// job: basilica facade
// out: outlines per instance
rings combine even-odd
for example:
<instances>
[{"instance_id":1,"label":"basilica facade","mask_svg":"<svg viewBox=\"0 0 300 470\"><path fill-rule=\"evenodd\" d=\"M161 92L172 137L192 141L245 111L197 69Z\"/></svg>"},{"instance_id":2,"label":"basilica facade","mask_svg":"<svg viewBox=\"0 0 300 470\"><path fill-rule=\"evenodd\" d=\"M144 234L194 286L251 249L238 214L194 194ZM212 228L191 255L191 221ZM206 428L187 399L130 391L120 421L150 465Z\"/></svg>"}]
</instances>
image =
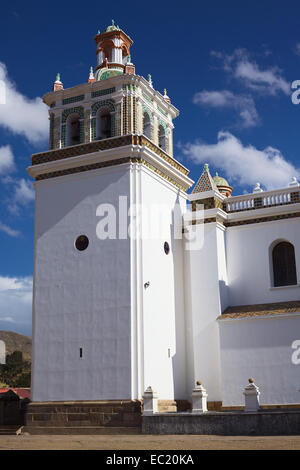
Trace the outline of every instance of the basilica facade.
<instances>
[{"instance_id":1,"label":"basilica facade","mask_svg":"<svg viewBox=\"0 0 300 470\"><path fill-rule=\"evenodd\" d=\"M122 29L113 24L95 36L97 65L91 69L86 83L65 89L58 73L52 90L42 98L49 108L49 150L33 155L28 172L35 181L36 204L35 208L32 403L111 401L126 402L142 400L145 389L150 386L156 391L161 402L176 409L176 403L191 401L191 392L198 379L205 385L212 408L240 406L243 402L243 388L252 376L261 390L261 402L266 405L300 405L300 186L295 178L285 188L265 192L257 185L251 194L233 195L231 184L219 175L212 176L206 163L196 184L189 178L189 170L177 160L173 150L173 121L179 113L167 95L154 89L151 76L145 78L136 74L130 51L132 40Z\"/></svg>"}]
</instances>

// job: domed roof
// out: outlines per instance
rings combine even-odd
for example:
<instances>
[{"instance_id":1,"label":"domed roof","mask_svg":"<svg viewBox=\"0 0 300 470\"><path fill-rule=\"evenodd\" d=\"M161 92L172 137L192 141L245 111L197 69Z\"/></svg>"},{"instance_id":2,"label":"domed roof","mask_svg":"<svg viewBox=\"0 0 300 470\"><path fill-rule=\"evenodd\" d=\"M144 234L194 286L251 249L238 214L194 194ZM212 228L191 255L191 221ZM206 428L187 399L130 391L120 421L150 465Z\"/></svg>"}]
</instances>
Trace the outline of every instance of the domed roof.
<instances>
[{"instance_id":1,"label":"domed roof","mask_svg":"<svg viewBox=\"0 0 300 470\"><path fill-rule=\"evenodd\" d=\"M225 186L230 187L230 186L225 178L219 176L217 172L216 171L215 177L214 175L213 180L217 187L218 186Z\"/></svg>"},{"instance_id":2,"label":"domed roof","mask_svg":"<svg viewBox=\"0 0 300 470\"><path fill-rule=\"evenodd\" d=\"M113 77L124 73L123 70L115 69L101 69L97 71L96 76L96 80L98 81Z\"/></svg>"},{"instance_id":3,"label":"domed roof","mask_svg":"<svg viewBox=\"0 0 300 470\"><path fill-rule=\"evenodd\" d=\"M112 21L112 25L108 26L105 30L105 32L109 32L111 31L117 30L121 29L117 26L115 26L114 21L113 19Z\"/></svg>"}]
</instances>

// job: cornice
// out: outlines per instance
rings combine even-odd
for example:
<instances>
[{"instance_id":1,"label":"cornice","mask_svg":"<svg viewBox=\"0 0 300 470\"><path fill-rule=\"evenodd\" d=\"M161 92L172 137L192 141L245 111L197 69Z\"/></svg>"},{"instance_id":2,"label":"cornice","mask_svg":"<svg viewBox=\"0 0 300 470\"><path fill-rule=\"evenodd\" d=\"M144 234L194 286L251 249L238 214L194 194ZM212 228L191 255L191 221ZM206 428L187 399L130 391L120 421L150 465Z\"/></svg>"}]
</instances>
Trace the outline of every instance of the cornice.
<instances>
[{"instance_id":1,"label":"cornice","mask_svg":"<svg viewBox=\"0 0 300 470\"><path fill-rule=\"evenodd\" d=\"M150 166L155 168L164 175L172 180L176 181L185 191L192 186L193 182L189 177L163 159L148 147L139 145L127 145L125 146L112 148L105 150L99 150L95 152L46 162L33 165L27 168L27 171L31 177L36 178L41 175L45 175L57 172L63 172L71 169L78 168L89 165L94 165L98 163L102 164L112 162L113 165L114 160L119 160L127 158L134 159L143 163L143 161L147 162Z\"/></svg>"}]
</instances>

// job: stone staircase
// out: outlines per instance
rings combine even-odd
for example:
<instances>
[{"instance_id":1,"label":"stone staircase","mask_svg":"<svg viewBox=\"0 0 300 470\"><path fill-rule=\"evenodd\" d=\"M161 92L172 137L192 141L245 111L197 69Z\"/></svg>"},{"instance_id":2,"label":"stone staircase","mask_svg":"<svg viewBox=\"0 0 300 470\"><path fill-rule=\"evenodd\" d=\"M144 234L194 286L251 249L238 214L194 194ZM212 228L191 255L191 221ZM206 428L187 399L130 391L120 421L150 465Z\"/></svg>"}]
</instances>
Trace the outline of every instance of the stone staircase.
<instances>
[{"instance_id":1,"label":"stone staircase","mask_svg":"<svg viewBox=\"0 0 300 470\"><path fill-rule=\"evenodd\" d=\"M25 418L25 426L23 431L33 434L135 434L141 432L141 402L137 400L133 401L126 401L62 402L50 402L44 403L32 402L27 407Z\"/></svg>"},{"instance_id":2,"label":"stone staircase","mask_svg":"<svg viewBox=\"0 0 300 470\"><path fill-rule=\"evenodd\" d=\"M0 425L0 436L3 435L15 435L21 433L22 429L22 426L18 425Z\"/></svg>"}]
</instances>

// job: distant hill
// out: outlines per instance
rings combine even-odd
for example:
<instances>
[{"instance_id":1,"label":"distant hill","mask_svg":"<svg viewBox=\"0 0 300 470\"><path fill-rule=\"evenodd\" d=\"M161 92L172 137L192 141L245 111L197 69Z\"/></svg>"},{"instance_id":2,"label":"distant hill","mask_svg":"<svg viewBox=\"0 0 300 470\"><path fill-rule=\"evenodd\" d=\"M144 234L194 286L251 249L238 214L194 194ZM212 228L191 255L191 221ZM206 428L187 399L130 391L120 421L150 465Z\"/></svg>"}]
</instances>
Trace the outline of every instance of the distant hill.
<instances>
[{"instance_id":1,"label":"distant hill","mask_svg":"<svg viewBox=\"0 0 300 470\"><path fill-rule=\"evenodd\" d=\"M32 340L30 337L13 332L5 331L0 330L0 340L4 341L6 348L6 355L14 352L15 351L21 351L23 355L23 360L31 362Z\"/></svg>"}]
</instances>

